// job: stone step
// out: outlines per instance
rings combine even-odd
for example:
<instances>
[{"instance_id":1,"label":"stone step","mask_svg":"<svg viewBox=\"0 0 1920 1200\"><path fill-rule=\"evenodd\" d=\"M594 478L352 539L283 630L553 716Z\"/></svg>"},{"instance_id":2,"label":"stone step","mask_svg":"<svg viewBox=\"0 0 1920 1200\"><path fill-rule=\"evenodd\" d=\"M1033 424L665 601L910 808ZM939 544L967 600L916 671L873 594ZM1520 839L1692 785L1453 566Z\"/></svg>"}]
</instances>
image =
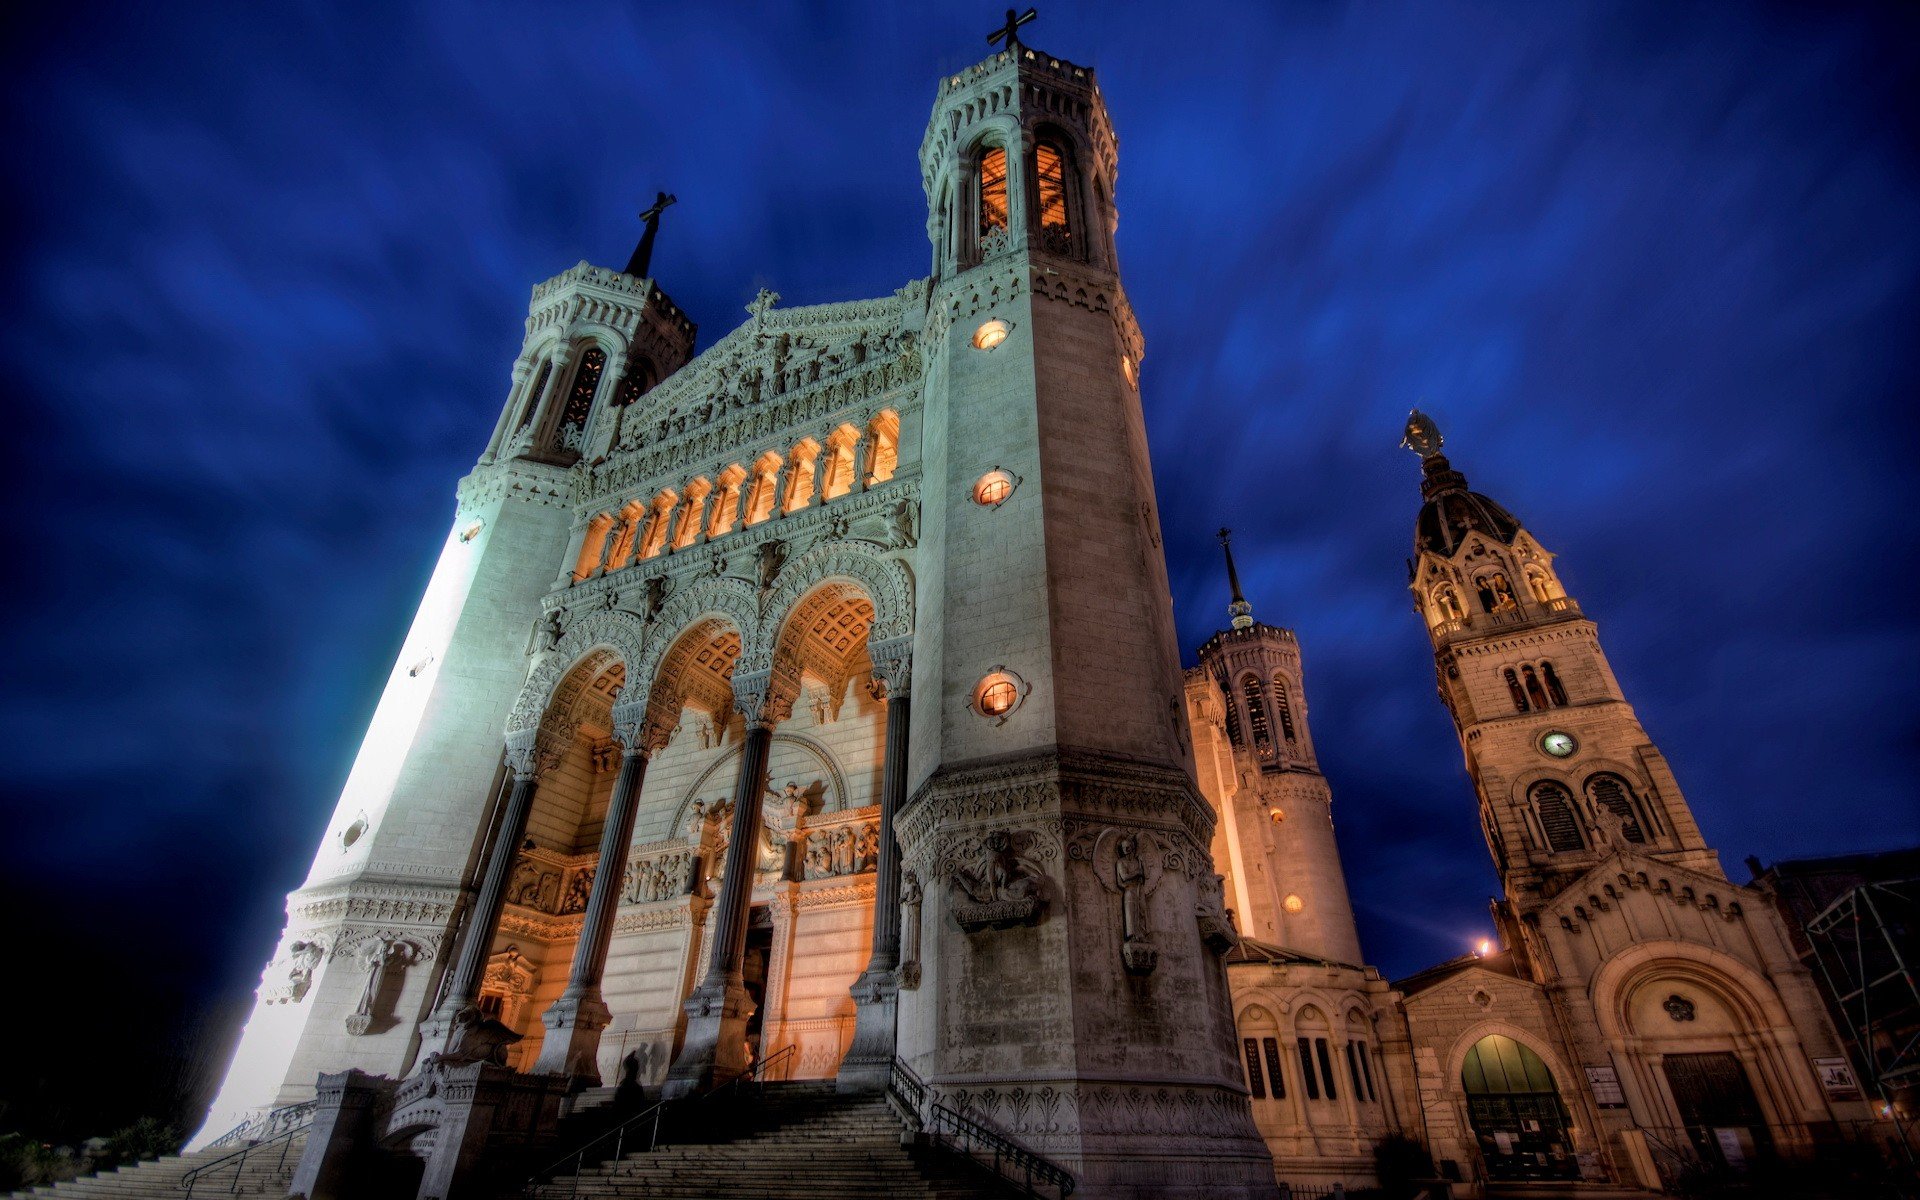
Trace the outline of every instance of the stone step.
<instances>
[{"instance_id":1,"label":"stone step","mask_svg":"<svg viewBox=\"0 0 1920 1200\"><path fill-rule=\"evenodd\" d=\"M169 1156L53 1185L13 1194L17 1197L52 1197L59 1200L181 1200L185 1195L184 1176L197 1168L216 1163L237 1151L237 1146ZM304 1144L305 1132L296 1133L283 1159L277 1143L248 1158L236 1174L233 1168L224 1168L202 1180L195 1188L194 1196L266 1195L278 1198L285 1195L285 1184L289 1182Z\"/></svg>"}]
</instances>

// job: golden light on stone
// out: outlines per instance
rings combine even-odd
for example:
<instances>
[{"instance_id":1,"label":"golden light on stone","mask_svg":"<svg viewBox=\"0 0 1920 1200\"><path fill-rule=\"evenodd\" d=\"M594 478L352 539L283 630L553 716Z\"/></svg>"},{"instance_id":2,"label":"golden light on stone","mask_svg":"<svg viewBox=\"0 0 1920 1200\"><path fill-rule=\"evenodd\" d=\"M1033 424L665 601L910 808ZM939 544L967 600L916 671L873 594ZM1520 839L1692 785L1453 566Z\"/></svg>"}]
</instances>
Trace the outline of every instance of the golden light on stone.
<instances>
[{"instance_id":1,"label":"golden light on stone","mask_svg":"<svg viewBox=\"0 0 1920 1200\"><path fill-rule=\"evenodd\" d=\"M1137 386L1137 370L1133 359L1130 354L1122 353L1121 358L1121 364L1123 372L1130 386Z\"/></svg>"},{"instance_id":2,"label":"golden light on stone","mask_svg":"<svg viewBox=\"0 0 1920 1200\"><path fill-rule=\"evenodd\" d=\"M1018 699L1017 690L1011 679L1001 675L989 677L983 681L978 694L978 706L983 713L992 716L1001 716L1011 711Z\"/></svg>"},{"instance_id":3,"label":"golden light on stone","mask_svg":"<svg viewBox=\"0 0 1920 1200\"><path fill-rule=\"evenodd\" d=\"M463 544L470 543L479 536L484 527L484 521L476 519L468 525L460 532L458 540Z\"/></svg>"},{"instance_id":4,"label":"golden light on stone","mask_svg":"<svg viewBox=\"0 0 1920 1200\"><path fill-rule=\"evenodd\" d=\"M982 323L972 336L971 343L976 349L991 350L1006 340L1012 330L1010 324L1004 320L996 318Z\"/></svg>"},{"instance_id":5,"label":"golden light on stone","mask_svg":"<svg viewBox=\"0 0 1920 1200\"><path fill-rule=\"evenodd\" d=\"M1286 814L1283 809L1276 806L1269 809L1269 816L1273 823L1278 824L1286 821Z\"/></svg>"},{"instance_id":6,"label":"golden light on stone","mask_svg":"<svg viewBox=\"0 0 1920 1200\"><path fill-rule=\"evenodd\" d=\"M996 469L982 476L975 484L973 490L973 499L978 504L989 507L995 507L1004 502L1010 495L1013 489L1013 479L1006 471Z\"/></svg>"},{"instance_id":7,"label":"golden light on stone","mask_svg":"<svg viewBox=\"0 0 1920 1200\"><path fill-rule=\"evenodd\" d=\"M1304 900L1298 894L1289 894L1282 900L1282 907L1290 914L1296 914L1302 912L1305 906Z\"/></svg>"}]
</instances>

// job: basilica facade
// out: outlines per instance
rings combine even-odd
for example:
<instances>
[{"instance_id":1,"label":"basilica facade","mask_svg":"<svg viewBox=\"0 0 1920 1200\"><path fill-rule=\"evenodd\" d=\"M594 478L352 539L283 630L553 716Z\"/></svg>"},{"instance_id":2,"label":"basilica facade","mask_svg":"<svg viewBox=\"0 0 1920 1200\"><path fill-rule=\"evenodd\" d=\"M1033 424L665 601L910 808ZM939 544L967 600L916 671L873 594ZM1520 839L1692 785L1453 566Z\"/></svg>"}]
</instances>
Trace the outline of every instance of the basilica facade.
<instances>
[{"instance_id":1,"label":"basilica facade","mask_svg":"<svg viewBox=\"0 0 1920 1200\"><path fill-rule=\"evenodd\" d=\"M1413 1138L1467 1180L1547 1177L1657 1184L1662 1154L1802 1154L1854 1112L1816 1074L1836 1040L1769 907L1726 880L1543 545L1449 467L1429 424L1409 429L1426 467L1412 587L1506 893L1497 908L1505 947L1392 984L1364 962L1334 837L1332 790L1313 751L1300 646L1290 631L1254 621L1236 580L1229 625L1181 668L1137 384L1145 344L1122 286L1114 242L1117 141L1092 70L1021 45L1010 28L999 53L940 81L918 162L928 202L929 273L885 297L788 309L769 291L707 349L638 253L625 272L582 263L537 286L497 423L458 494L439 560L306 880L294 893L240 1045L199 1140L319 1098L302 1180L324 1180L330 1139L356 1138L431 1160L420 1194L447 1195L461 1170L450 1088L500 1086L534 1107L616 1082L668 1097L695 1095L750 1071L873 1091L912 1087L1063 1166L1088 1196L1274 1195L1277 1183L1366 1183L1383 1137ZM348 1131L356 1095L380 1116Z\"/></svg>"}]
</instances>

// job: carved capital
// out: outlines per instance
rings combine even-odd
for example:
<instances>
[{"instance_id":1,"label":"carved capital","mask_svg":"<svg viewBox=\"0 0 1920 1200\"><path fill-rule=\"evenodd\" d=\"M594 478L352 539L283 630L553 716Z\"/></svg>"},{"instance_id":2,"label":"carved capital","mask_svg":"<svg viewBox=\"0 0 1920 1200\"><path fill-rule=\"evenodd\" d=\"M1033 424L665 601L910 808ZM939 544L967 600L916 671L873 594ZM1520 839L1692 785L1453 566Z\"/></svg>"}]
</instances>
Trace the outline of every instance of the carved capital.
<instances>
[{"instance_id":1,"label":"carved capital","mask_svg":"<svg viewBox=\"0 0 1920 1200\"><path fill-rule=\"evenodd\" d=\"M884 691L885 698L903 698L909 695L911 687L912 659L912 634L869 642L869 652L873 667L873 679Z\"/></svg>"},{"instance_id":2,"label":"carved capital","mask_svg":"<svg viewBox=\"0 0 1920 1200\"><path fill-rule=\"evenodd\" d=\"M612 708L612 736L629 751L649 757L667 745L678 723L651 710L648 697L643 694L631 699L624 698Z\"/></svg>"},{"instance_id":3,"label":"carved capital","mask_svg":"<svg viewBox=\"0 0 1920 1200\"><path fill-rule=\"evenodd\" d=\"M734 709L743 716L749 728L772 728L789 718L799 691L797 674L793 670L777 668L743 672L736 669L733 679Z\"/></svg>"},{"instance_id":4,"label":"carved capital","mask_svg":"<svg viewBox=\"0 0 1920 1200\"><path fill-rule=\"evenodd\" d=\"M536 780L557 766L578 729L578 722L548 721L533 729L515 730L506 736L506 761L517 780Z\"/></svg>"}]
</instances>

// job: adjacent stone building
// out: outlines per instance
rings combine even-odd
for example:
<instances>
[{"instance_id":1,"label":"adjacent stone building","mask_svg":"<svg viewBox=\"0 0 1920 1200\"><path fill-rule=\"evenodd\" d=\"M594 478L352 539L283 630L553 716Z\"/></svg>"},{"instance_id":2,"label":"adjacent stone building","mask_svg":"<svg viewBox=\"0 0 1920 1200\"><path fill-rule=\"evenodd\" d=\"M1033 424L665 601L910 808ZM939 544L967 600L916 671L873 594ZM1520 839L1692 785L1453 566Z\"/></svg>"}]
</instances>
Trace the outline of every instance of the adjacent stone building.
<instances>
[{"instance_id":1,"label":"adjacent stone building","mask_svg":"<svg viewBox=\"0 0 1920 1200\"><path fill-rule=\"evenodd\" d=\"M1508 949L1390 984L1363 961L1308 719L1300 646L1291 631L1255 622L1235 578L1231 622L1182 674L1137 384L1144 348L1115 256L1117 142L1092 70L1020 45L1010 25L1001 52L939 82L920 157L931 271L884 297L794 309L763 291L740 325L697 354L694 326L647 270L653 230L625 272L582 263L537 286L498 422L458 495L440 559L261 987L236 1057L200 1138L319 1095L298 1185L338 1195L348 1150L369 1145L426 1160L420 1195L452 1195L491 1140L543 1138L564 1094L618 1081L672 1097L700 1092L762 1065L858 1091L922 1080L927 1094L1066 1167L1084 1196L1273 1196L1276 1183L1365 1183L1382 1137L1411 1136L1466 1176L1657 1180L1658 1145L1724 1156L1804 1152L1852 1113L1823 1096L1808 1059L1834 1051L1833 1033L1769 906L1726 880L1545 551L1501 506L1469 490L1416 421L1427 472L1413 585L1506 891L1497 911Z\"/></svg>"}]
</instances>

